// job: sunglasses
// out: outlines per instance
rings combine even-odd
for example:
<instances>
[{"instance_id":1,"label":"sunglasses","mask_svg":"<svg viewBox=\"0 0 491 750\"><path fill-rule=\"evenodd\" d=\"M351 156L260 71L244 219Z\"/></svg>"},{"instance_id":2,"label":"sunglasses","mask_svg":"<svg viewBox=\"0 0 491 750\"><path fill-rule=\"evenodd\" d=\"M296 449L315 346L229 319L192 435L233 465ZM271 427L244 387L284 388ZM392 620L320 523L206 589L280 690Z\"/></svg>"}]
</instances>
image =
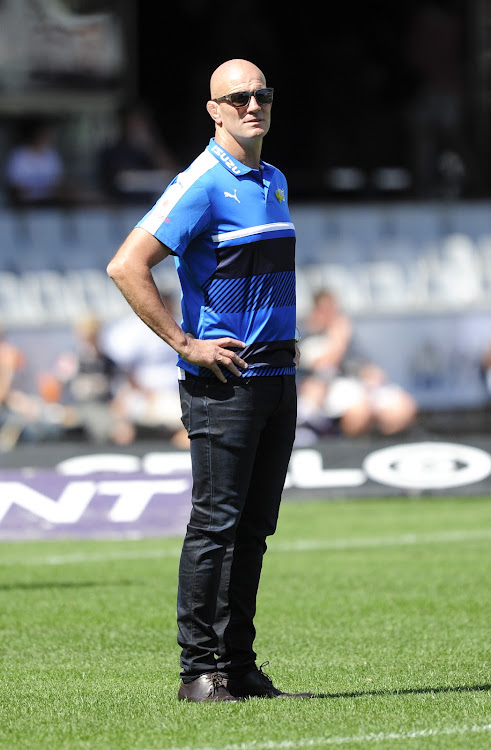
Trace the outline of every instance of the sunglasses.
<instances>
[{"instance_id":1,"label":"sunglasses","mask_svg":"<svg viewBox=\"0 0 491 750\"><path fill-rule=\"evenodd\" d=\"M260 106L272 103L274 89L270 87L262 88L250 92L246 91L232 92L232 93L212 100L218 103L225 101L234 107L238 109L249 105L252 96Z\"/></svg>"}]
</instances>

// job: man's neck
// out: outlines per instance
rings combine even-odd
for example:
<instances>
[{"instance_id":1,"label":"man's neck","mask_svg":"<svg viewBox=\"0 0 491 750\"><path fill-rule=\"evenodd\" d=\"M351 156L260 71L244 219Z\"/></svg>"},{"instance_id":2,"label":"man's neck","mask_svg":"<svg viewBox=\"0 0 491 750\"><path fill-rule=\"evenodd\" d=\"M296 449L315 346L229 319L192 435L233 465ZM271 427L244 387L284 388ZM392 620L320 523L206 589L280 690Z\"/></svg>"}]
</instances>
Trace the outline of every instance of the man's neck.
<instances>
[{"instance_id":1,"label":"man's neck","mask_svg":"<svg viewBox=\"0 0 491 750\"><path fill-rule=\"evenodd\" d=\"M215 142L221 146L232 156L244 165L256 170L260 170L260 161L262 146L262 138L255 139L251 139L244 143L241 143L230 137L223 136L221 132L215 134Z\"/></svg>"}]
</instances>

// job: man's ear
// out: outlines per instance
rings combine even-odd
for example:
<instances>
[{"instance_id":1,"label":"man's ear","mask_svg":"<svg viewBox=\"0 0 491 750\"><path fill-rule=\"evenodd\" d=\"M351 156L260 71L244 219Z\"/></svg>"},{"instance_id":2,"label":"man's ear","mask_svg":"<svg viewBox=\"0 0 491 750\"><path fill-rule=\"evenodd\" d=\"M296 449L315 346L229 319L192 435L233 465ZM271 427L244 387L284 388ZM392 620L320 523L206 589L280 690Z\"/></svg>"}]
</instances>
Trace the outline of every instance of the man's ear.
<instances>
[{"instance_id":1,"label":"man's ear","mask_svg":"<svg viewBox=\"0 0 491 750\"><path fill-rule=\"evenodd\" d=\"M219 110L218 104L212 100L208 100L206 107L208 112L210 116L215 122L218 125L220 125L222 121Z\"/></svg>"}]
</instances>

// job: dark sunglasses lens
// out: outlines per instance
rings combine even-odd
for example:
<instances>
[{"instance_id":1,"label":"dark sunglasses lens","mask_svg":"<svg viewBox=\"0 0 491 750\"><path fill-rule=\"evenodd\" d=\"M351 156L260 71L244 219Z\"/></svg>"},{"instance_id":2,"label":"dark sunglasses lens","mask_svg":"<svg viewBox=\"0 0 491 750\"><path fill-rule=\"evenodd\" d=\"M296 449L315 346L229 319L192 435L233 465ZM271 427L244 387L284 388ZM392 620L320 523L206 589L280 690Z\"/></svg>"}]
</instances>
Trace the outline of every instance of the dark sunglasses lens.
<instances>
[{"instance_id":1,"label":"dark sunglasses lens","mask_svg":"<svg viewBox=\"0 0 491 750\"><path fill-rule=\"evenodd\" d=\"M273 91L270 89L260 89L255 92L255 97L257 102L261 105L271 103L273 99Z\"/></svg>"},{"instance_id":2,"label":"dark sunglasses lens","mask_svg":"<svg viewBox=\"0 0 491 750\"><path fill-rule=\"evenodd\" d=\"M230 99L231 103L234 107L242 107L248 104L250 97L249 92L235 92L230 95Z\"/></svg>"},{"instance_id":3,"label":"dark sunglasses lens","mask_svg":"<svg viewBox=\"0 0 491 750\"><path fill-rule=\"evenodd\" d=\"M264 88L250 93L245 91L243 92L235 92L230 95L230 102L234 107L238 108L246 106L249 102L253 94L258 104L262 105L271 103L273 99L273 89Z\"/></svg>"}]
</instances>

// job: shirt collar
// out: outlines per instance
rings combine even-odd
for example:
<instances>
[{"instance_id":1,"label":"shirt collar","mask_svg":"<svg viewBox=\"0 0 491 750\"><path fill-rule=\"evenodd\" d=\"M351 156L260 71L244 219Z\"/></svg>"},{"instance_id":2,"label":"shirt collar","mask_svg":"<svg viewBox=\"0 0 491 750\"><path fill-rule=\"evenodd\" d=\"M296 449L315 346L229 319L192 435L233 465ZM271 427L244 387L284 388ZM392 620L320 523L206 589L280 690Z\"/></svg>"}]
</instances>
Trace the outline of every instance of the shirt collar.
<instances>
[{"instance_id":1,"label":"shirt collar","mask_svg":"<svg viewBox=\"0 0 491 750\"><path fill-rule=\"evenodd\" d=\"M211 138L207 148L223 166L235 175L242 175L253 171L251 167L245 165L233 157L221 146L216 143L214 138ZM263 168L267 166L261 159L260 166Z\"/></svg>"}]
</instances>

